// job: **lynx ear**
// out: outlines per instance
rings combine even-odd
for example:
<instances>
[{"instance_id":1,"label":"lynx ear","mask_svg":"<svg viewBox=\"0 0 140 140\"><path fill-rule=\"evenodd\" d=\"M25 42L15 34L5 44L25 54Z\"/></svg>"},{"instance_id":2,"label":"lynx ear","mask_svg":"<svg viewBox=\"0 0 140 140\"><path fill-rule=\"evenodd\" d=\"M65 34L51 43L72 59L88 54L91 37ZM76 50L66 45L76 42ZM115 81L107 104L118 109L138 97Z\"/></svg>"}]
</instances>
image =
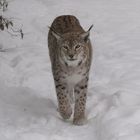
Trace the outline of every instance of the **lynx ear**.
<instances>
[{"instance_id":1,"label":"lynx ear","mask_svg":"<svg viewBox=\"0 0 140 140\"><path fill-rule=\"evenodd\" d=\"M88 28L88 32L87 30L86 32L81 34L81 36L84 40L86 43L89 39L90 31L92 29L93 25L91 25L89 29Z\"/></svg>"},{"instance_id":2,"label":"lynx ear","mask_svg":"<svg viewBox=\"0 0 140 140\"><path fill-rule=\"evenodd\" d=\"M48 28L52 31L51 32L56 39L59 40L63 37L58 33L51 27Z\"/></svg>"}]
</instances>

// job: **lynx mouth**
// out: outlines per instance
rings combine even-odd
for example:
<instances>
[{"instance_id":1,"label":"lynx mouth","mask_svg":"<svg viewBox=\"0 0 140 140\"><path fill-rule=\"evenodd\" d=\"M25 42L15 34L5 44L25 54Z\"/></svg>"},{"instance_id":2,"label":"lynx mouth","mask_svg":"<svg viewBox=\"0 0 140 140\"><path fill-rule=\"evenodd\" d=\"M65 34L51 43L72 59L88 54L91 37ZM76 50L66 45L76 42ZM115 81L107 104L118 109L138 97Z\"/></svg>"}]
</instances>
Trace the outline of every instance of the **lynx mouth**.
<instances>
[{"instance_id":1,"label":"lynx mouth","mask_svg":"<svg viewBox=\"0 0 140 140\"><path fill-rule=\"evenodd\" d=\"M71 58L73 59L67 59L70 61L74 61L78 59Z\"/></svg>"}]
</instances>

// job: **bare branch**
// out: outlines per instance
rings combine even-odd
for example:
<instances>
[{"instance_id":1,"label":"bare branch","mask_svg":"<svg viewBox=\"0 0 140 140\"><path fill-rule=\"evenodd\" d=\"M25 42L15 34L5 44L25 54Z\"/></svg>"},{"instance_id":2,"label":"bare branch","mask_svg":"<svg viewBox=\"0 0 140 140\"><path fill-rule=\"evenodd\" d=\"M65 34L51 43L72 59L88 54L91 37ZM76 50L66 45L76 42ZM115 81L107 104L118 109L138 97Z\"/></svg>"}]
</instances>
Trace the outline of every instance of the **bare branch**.
<instances>
[{"instance_id":1,"label":"bare branch","mask_svg":"<svg viewBox=\"0 0 140 140\"><path fill-rule=\"evenodd\" d=\"M8 19L8 18L3 17L3 15L0 15L0 31L2 31L7 30L7 31L12 37L15 36L21 36L21 40L22 38L23 40L24 34L22 29L23 25L20 26L22 27L18 29L14 29L14 26L12 18L13 19L12 17ZM3 13L6 9L7 10L8 5L8 1L6 0L0 0L0 9L2 9Z\"/></svg>"}]
</instances>

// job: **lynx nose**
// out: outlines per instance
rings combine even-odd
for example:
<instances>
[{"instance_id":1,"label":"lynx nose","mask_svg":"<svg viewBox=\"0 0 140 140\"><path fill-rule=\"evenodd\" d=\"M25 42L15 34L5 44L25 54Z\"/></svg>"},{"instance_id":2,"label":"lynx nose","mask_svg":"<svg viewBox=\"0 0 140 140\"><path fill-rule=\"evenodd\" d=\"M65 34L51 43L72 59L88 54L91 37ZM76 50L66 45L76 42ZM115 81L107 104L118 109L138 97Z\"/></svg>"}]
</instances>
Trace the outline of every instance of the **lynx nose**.
<instances>
[{"instance_id":1,"label":"lynx nose","mask_svg":"<svg viewBox=\"0 0 140 140\"><path fill-rule=\"evenodd\" d=\"M71 54L68 56L72 59L74 55L72 54Z\"/></svg>"}]
</instances>

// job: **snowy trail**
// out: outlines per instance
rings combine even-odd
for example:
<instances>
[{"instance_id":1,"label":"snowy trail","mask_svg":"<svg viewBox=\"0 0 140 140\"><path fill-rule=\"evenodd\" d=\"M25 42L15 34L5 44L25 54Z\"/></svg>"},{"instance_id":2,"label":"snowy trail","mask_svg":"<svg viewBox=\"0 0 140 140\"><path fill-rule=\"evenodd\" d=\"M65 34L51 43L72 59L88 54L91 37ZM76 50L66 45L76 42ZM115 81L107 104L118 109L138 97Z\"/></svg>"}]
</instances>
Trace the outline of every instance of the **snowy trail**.
<instances>
[{"instance_id":1,"label":"snowy trail","mask_svg":"<svg viewBox=\"0 0 140 140\"><path fill-rule=\"evenodd\" d=\"M9 5L8 11L6 13L7 16L14 16L19 20L14 20L18 23L23 23L23 29L26 34L24 40L13 38L8 34L4 32L0 32L0 47L2 51L0 53L0 105L0 140L88 140L140 140L140 76L139 72L140 66L140 49L139 45L140 29L140 20L139 16L140 10L140 4L139 0L114 0L110 1L106 0L90 1L73 0L69 1L63 0L58 1L56 0L14 0ZM91 38L94 49L93 64L91 69L87 105L87 113L88 121L86 125L78 127L71 124L72 120L65 122L62 120L57 111L57 104L53 80L52 77L47 45L47 26L50 25L53 19L62 14L72 14L78 17L85 30L92 24L94 24L94 29L91 33Z\"/></svg>"}]
</instances>

